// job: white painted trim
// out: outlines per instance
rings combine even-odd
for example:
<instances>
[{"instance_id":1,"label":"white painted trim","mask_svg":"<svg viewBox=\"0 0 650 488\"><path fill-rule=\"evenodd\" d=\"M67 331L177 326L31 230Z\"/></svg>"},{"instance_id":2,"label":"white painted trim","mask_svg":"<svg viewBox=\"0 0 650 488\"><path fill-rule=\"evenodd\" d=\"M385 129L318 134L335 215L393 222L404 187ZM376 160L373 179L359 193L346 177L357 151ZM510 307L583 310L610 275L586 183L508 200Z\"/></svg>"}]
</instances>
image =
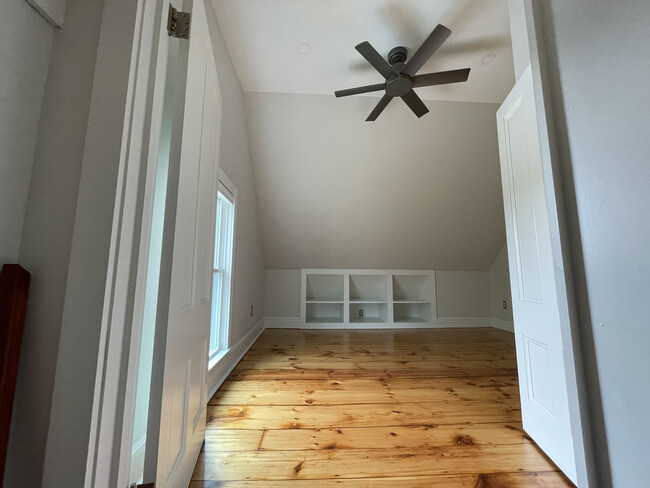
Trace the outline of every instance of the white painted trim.
<instances>
[{"instance_id":1,"label":"white painted trim","mask_svg":"<svg viewBox=\"0 0 650 488\"><path fill-rule=\"evenodd\" d=\"M221 360L208 372L208 402L235 367L265 329L265 320L261 319L252 329L233 346L228 349Z\"/></svg>"},{"instance_id":2,"label":"white painted trim","mask_svg":"<svg viewBox=\"0 0 650 488\"><path fill-rule=\"evenodd\" d=\"M492 318L491 320L492 324L491 323L492 327L506 331L514 333L514 323L510 321L506 321L501 319Z\"/></svg>"},{"instance_id":3,"label":"white painted trim","mask_svg":"<svg viewBox=\"0 0 650 488\"><path fill-rule=\"evenodd\" d=\"M166 38L162 30L164 9L169 0L144 1L138 0L135 21L129 28L131 56L129 71L123 74L128 85L118 177L114 207L104 311L101 328L90 436L84 486L96 488L126 485L131 451L133 404L136 375L124 374L123 370L137 363L139 347L139 342L125 341L125 337L131 338L133 330L131 326L138 307L139 290L136 286L138 271L148 260L139 261L136 255L141 245L142 219L146 217L138 207L139 201L146 191L146 180L142 178L142 168L150 161L149 148L151 128L155 124L153 79L163 68L158 61L158 40ZM103 12L102 32L120 32L105 41L105 54L98 53L98 60L114 56L116 38L125 37L127 30L122 16L128 16L124 8L130 3L123 0ZM105 107L100 105L97 110L104 119ZM116 25L125 28L116 30Z\"/></svg>"},{"instance_id":4,"label":"white painted trim","mask_svg":"<svg viewBox=\"0 0 650 488\"><path fill-rule=\"evenodd\" d=\"M464 318L448 317L438 318L432 322L420 323L311 323L307 324L298 317L265 317L265 327L268 329L272 328L279 329L301 329L322 330L326 329L337 330L364 330L373 329L390 330L413 329L436 328L475 328L490 327L503 328L495 326L493 318ZM505 321L500 321L507 324Z\"/></svg>"},{"instance_id":5,"label":"white painted trim","mask_svg":"<svg viewBox=\"0 0 650 488\"><path fill-rule=\"evenodd\" d=\"M223 169L219 167L215 184L213 211L213 228L216 223L216 204L218 196L218 189L220 181L231 193L233 198L233 228L231 257L230 288L230 299L227 329L220 331L220 344L223 344L222 339L230 350L233 311L234 301L235 277L234 268L235 270L237 243L237 231L238 227L237 223L239 202L238 204L238 189ZM214 248L216 243L213 242L212 249L212 261L214 258ZM219 133L219 142L222 136ZM214 229L211 235L215 235ZM219 95L221 98L221 91Z\"/></svg>"}]
</instances>

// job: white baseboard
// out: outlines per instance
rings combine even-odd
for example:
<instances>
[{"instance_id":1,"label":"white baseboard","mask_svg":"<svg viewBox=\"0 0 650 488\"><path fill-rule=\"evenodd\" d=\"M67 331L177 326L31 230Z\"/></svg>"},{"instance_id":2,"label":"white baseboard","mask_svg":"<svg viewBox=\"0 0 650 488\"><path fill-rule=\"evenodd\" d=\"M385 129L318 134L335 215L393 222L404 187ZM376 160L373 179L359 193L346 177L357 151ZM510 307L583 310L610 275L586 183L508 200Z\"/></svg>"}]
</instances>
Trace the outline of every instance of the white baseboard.
<instances>
[{"instance_id":1,"label":"white baseboard","mask_svg":"<svg viewBox=\"0 0 650 488\"><path fill-rule=\"evenodd\" d=\"M510 332L514 332L515 328L513 323L506 320L496 319L489 317L440 317L431 322L399 324L306 324L298 317L265 317L264 322L265 328L270 329L310 329L315 330L336 329L424 329L492 327Z\"/></svg>"},{"instance_id":2,"label":"white baseboard","mask_svg":"<svg viewBox=\"0 0 650 488\"><path fill-rule=\"evenodd\" d=\"M360 323L352 323L348 324L344 323L336 324L328 323L324 324L314 323L305 324L299 317L266 317L264 326L268 329L272 328L283 329L309 329L313 330L334 329L355 329L359 330L364 329L409 329L432 328L468 328L493 327L492 318L438 318L431 322L419 323L400 323L396 324L388 323L376 323L372 324Z\"/></svg>"},{"instance_id":3,"label":"white baseboard","mask_svg":"<svg viewBox=\"0 0 650 488\"><path fill-rule=\"evenodd\" d=\"M229 348L222 359L209 371L207 380L209 393L208 400L211 399L214 394L246 353L265 329L265 319L261 319L252 329L233 346Z\"/></svg>"},{"instance_id":4,"label":"white baseboard","mask_svg":"<svg viewBox=\"0 0 650 488\"><path fill-rule=\"evenodd\" d=\"M506 321L501 319L492 318L492 327L506 331L514 333L514 323L510 321Z\"/></svg>"}]
</instances>

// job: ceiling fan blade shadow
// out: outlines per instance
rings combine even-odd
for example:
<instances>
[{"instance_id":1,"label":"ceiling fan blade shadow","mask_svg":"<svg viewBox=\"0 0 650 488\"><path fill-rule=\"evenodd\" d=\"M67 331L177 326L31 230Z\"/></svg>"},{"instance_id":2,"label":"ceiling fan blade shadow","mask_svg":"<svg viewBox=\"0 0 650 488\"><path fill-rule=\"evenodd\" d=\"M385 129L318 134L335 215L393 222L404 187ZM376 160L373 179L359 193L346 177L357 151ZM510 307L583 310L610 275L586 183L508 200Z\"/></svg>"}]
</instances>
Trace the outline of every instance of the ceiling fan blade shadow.
<instances>
[{"instance_id":1,"label":"ceiling fan blade shadow","mask_svg":"<svg viewBox=\"0 0 650 488\"><path fill-rule=\"evenodd\" d=\"M377 118L386 107L392 99L393 97L385 94L372 111L366 120L367 121L375 121Z\"/></svg>"},{"instance_id":2,"label":"ceiling fan blade shadow","mask_svg":"<svg viewBox=\"0 0 650 488\"><path fill-rule=\"evenodd\" d=\"M417 75L412 79L413 87L420 87L463 82L467 81L470 72L470 68L461 69Z\"/></svg>"},{"instance_id":3,"label":"ceiling fan blade shadow","mask_svg":"<svg viewBox=\"0 0 650 488\"><path fill-rule=\"evenodd\" d=\"M412 77L418 72L418 71L442 45L451 34L451 30L439 23L429 36L411 58L402 71L402 73Z\"/></svg>"},{"instance_id":4,"label":"ceiling fan blade shadow","mask_svg":"<svg viewBox=\"0 0 650 488\"><path fill-rule=\"evenodd\" d=\"M422 23L421 13L402 2L386 2L376 7L375 13L382 22L386 31L392 33L395 39L416 39L418 43L429 31L430 23L425 32L422 32Z\"/></svg>"},{"instance_id":5,"label":"ceiling fan blade shadow","mask_svg":"<svg viewBox=\"0 0 650 488\"><path fill-rule=\"evenodd\" d=\"M507 42L511 42L509 38L498 36L487 36L464 41L451 41L444 46L436 55L436 60L443 56L452 56L470 53L474 54L482 52L486 54L500 49L507 46Z\"/></svg>"},{"instance_id":6,"label":"ceiling fan blade shadow","mask_svg":"<svg viewBox=\"0 0 650 488\"><path fill-rule=\"evenodd\" d=\"M401 97L404 101L415 114L419 118L429 112L429 110L414 90L410 90L407 94Z\"/></svg>"},{"instance_id":7,"label":"ceiling fan blade shadow","mask_svg":"<svg viewBox=\"0 0 650 488\"><path fill-rule=\"evenodd\" d=\"M375 49L369 42L366 41L358 45L354 48L386 79L394 75L395 73L389 64Z\"/></svg>"},{"instance_id":8,"label":"ceiling fan blade shadow","mask_svg":"<svg viewBox=\"0 0 650 488\"><path fill-rule=\"evenodd\" d=\"M386 83L382 83L380 84L368 85L359 87L341 90L335 91L335 95L338 99L338 97L343 97L353 95L366 93L378 91L385 89Z\"/></svg>"}]
</instances>

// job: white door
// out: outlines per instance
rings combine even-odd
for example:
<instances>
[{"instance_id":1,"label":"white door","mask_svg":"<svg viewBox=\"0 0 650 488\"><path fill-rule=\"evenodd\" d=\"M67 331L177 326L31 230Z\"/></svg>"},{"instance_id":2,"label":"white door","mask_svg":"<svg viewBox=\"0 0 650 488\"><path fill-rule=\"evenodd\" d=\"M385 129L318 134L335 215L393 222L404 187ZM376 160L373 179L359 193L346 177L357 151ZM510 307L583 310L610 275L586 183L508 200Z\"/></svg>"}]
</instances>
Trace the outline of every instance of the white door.
<instances>
[{"instance_id":1,"label":"white door","mask_svg":"<svg viewBox=\"0 0 650 488\"><path fill-rule=\"evenodd\" d=\"M541 156L531 70L529 66L497 112L497 117L509 263L523 422L524 429L570 479L576 483L576 467L569 412L566 375L552 251L548 212L545 196Z\"/></svg>"},{"instance_id":2,"label":"white door","mask_svg":"<svg viewBox=\"0 0 650 488\"><path fill-rule=\"evenodd\" d=\"M187 61L187 69L167 76L176 91L174 97L177 107L172 125L169 166L156 325L156 336L144 481L155 479L156 488L187 488L203 442L206 422L208 349L210 331L212 264L216 184L221 108L220 93L203 0L182 3L183 12L191 9L190 42L182 41L179 48ZM182 78L181 82L171 78Z\"/></svg>"}]
</instances>

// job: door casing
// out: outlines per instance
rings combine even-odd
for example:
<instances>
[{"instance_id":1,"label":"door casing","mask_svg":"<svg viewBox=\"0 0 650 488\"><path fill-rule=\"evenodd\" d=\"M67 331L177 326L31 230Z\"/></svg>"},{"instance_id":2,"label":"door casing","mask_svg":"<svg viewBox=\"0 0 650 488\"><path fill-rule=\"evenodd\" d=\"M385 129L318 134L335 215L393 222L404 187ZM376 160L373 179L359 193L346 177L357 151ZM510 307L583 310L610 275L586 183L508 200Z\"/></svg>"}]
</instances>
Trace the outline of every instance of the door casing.
<instances>
[{"instance_id":1,"label":"door casing","mask_svg":"<svg viewBox=\"0 0 650 488\"><path fill-rule=\"evenodd\" d=\"M97 364L91 365L96 372L97 384L93 400L93 419L87 459L85 487L113 486L112 480L116 481L123 449L121 425L126 421L124 400L127 384L124 366L130 360L130 340L123 339L131 334L132 302L128 297L120 297L119 290L132 290L139 264L136 251L142 223L139 211L146 187L139 177L146 159L143 155L142 127L150 127L152 87L151 82L159 69L151 60L157 53L158 45L152 29L161 0L150 2L138 0L138 18L134 25L134 59L129 76L129 95L127 110L130 116L125 125L124 151L126 160L116 193L121 196L120 204L116 206L114 220L126 223L114 227L110 255L112 269L120 272L110 273L106 288L106 319L102 323L99 348L102 353ZM573 282L571 274L571 254L567 237L561 173L553 129L553 103L551 99L543 43L539 42L543 27L539 9L541 0L523 0L525 4L542 159L550 226L553 236L552 245L556 266L556 277L562 335L570 346L564 349L565 360L572 373L569 403L580 415L582 426L581 433L573 432L574 444L584 452L583 460L577 463L578 483L581 488L596 485L589 424L589 413L582 361Z\"/></svg>"}]
</instances>

